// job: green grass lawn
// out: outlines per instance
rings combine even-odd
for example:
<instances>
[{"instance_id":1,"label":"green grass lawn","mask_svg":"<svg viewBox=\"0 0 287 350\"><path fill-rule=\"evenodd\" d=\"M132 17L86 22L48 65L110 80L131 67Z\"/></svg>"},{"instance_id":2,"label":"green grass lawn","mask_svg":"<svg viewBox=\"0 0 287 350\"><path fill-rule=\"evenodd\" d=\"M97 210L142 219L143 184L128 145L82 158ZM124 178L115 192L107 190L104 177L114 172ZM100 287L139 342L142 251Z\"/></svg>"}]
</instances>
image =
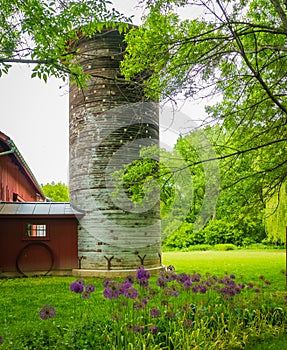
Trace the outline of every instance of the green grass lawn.
<instances>
[{"instance_id":1,"label":"green grass lawn","mask_svg":"<svg viewBox=\"0 0 287 350\"><path fill-rule=\"evenodd\" d=\"M70 292L69 285L76 279L72 277L47 277L40 277L5 279L0 280L0 335L6 341L0 344L0 349L19 349L19 337L40 337L39 332L49 332L49 327L57 327L68 328L78 322L77 317L83 317L83 311L78 308L84 301L77 298L79 296ZM266 290L284 295L286 288L285 274L281 272L285 269L285 250L265 250L259 251L239 250L237 251L172 252L163 252L163 262L166 266L173 265L178 273L183 272L189 273L198 272L204 275L208 273L219 276L229 273L235 274L237 278L245 282L258 282L261 275L272 284ZM89 278L86 282L95 284L97 290L93 296L95 312L98 319L105 319L105 302L102 297L103 288L101 279ZM46 304L54 305L57 313L55 319L46 322L39 319L39 309ZM276 349L276 339L267 340L270 346L262 349ZM287 339L280 337L277 344L282 349L282 345ZM261 349L260 345L255 344L254 349ZM89 314L89 309L85 309L84 313ZM29 345L22 349L30 349ZM245 347L251 350L253 347ZM50 349L54 349L51 344Z\"/></svg>"}]
</instances>

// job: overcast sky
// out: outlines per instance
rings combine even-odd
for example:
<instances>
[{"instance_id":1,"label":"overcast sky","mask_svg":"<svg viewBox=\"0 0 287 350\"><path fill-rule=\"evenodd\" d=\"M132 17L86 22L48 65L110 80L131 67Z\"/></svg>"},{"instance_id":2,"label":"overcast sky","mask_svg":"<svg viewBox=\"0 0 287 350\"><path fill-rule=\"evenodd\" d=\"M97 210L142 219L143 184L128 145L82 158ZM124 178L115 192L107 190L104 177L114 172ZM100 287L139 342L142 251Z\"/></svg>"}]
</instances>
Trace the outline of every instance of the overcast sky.
<instances>
[{"instance_id":1,"label":"overcast sky","mask_svg":"<svg viewBox=\"0 0 287 350\"><path fill-rule=\"evenodd\" d=\"M10 137L14 142L40 184L50 183L51 181L68 183L68 87L62 81L52 78L46 83L36 78L31 79L31 67L24 65L17 65L12 68L7 75L0 78L0 100L1 104L0 121L0 130ZM115 8L128 16L135 15L134 23L139 24L142 13L142 9L136 7L138 1L134 0L114 0L113 3ZM199 110L203 111L203 107L198 106Z\"/></svg>"}]
</instances>

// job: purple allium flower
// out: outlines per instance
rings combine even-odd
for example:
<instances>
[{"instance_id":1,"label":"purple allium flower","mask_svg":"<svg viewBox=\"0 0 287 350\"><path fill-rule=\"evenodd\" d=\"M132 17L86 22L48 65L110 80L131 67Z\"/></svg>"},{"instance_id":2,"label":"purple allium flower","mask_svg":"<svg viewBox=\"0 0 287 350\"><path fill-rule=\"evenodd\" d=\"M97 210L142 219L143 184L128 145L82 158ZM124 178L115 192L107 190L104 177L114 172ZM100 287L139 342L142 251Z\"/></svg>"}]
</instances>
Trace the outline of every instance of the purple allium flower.
<instances>
[{"instance_id":1,"label":"purple allium flower","mask_svg":"<svg viewBox=\"0 0 287 350\"><path fill-rule=\"evenodd\" d=\"M207 287L211 287L212 285L212 281L210 280L208 280L204 282Z\"/></svg>"},{"instance_id":2,"label":"purple allium flower","mask_svg":"<svg viewBox=\"0 0 287 350\"><path fill-rule=\"evenodd\" d=\"M85 289L85 290L87 293L91 293L95 291L95 287L94 284L88 284Z\"/></svg>"},{"instance_id":3,"label":"purple allium flower","mask_svg":"<svg viewBox=\"0 0 287 350\"><path fill-rule=\"evenodd\" d=\"M122 285L123 290L127 289L132 287L132 283L128 280L126 280Z\"/></svg>"},{"instance_id":4,"label":"purple allium flower","mask_svg":"<svg viewBox=\"0 0 287 350\"><path fill-rule=\"evenodd\" d=\"M132 285L134 282L134 276L130 275L126 277L126 282L130 282Z\"/></svg>"},{"instance_id":5,"label":"purple allium flower","mask_svg":"<svg viewBox=\"0 0 287 350\"><path fill-rule=\"evenodd\" d=\"M138 269L137 267L136 274L136 279L149 279L150 277L150 272L148 271L143 267L139 267Z\"/></svg>"},{"instance_id":6,"label":"purple allium flower","mask_svg":"<svg viewBox=\"0 0 287 350\"><path fill-rule=\"evenodd\" d=\"M90 293L86 291L82 293L82 298L86 299L90 299Z\"/></svg>"},{"instance_id":7,"label":"purple allium flower","mask_svg":"<svg viewBox=\"0 0 287 350\"><path fill-rule=\"evenodd\" d=\"M46 304L41 309L39 313L39 317L43 320L49 319L50 318L54 318L56 314L56 312L53 306Z\"/></svg>"},{"instance_id":8,"label":"purple allium flower","mask_svg":"<svg viewBox=\"0 0 287 350\"><path fill-rule=\"evenodd\" d=\"M85 285L85 283L84 279L80 278L79 278L75 281L83 285Z\"/></svg>"},{"instance_id":9,"label":"purple allium flower","mask_svg":"<svg viewBox=\"0 0 287 350\"><path fill-rule=\"evenodd\" d=\"M199 273L197 274L195 274L191 275L191 281L194 282L200 282L201 276Z\"/></svg>"},{"instance_id":10,"label":"purple allium flower","mask_svg":"<svg viewBox=\"0 0 287 350\"><path fill-rule=\"evenodd\" d=\"M190 319L185 319L183 325L184 323L184 327L189 328L195 327L194 326L194 322Z\"/></svg>"},{"instance_id":11,"label":"purple allium flower","mask_svg":"<svg viewBox=\"0 0 287 350\"><path fill-rule=\"evenodd\" d=\"M254 284L252 283L248 283L247 287L248 289L252 289L254 286Z\"/></svg>"},{"instance_id":12,"label":"purple allium flower","mask_svg":"<svg viewBox=\"0 0 287 350\"><path fill-rule=\"evenodd\" d=\"M187 279L186 282L185 280L183 284L186 289L190 289L192 285L192 283L190 279Z\"/></svg>"},{"instance_id":13,"label":"purple allium flower","mask_svg":"<svg viewBox=\"0 0 287 350\"><path fill-rule=\"evenodd\" d=\"M230 279L235 279L237 277L233 274L230 274Z\"/></svg>"},{"instance_id":14,"label":"purple allium flower","mask_svg":"<svg viewBox=\"0 0 287 350\"><path fill-rule=\"evenodd\" d=\"M174 286L169 287L165 289L163 294L166 295L171 296L175 296L176 298L179 294L178 289L177 291L176 286L172 285Z\"/></svg>"},{"instance_id":15,"label":"purple allium flower","mask_svg":"<svg viewBox=\"0 0 287 350\"><path fill-rule=\"evenodd\" d=\"M255 288L257 289L254 289L255 294L256 293L260 293L260 289L259 288Z\"/></svg>"},{"instance_id":16,"label":"purple allium flower","mask_svg":"<svg viewBox=\"0 0 287 350\"><path fill-rule=\"evenodd\" d=\"M118 305L120 309L121 308L125 308L128 307L129 303L127 301L123 300L121 301L120 301Z\"/></svg>"},{"instance_id":17,"label":"purple allium flower","mask_svg":"<svg viewBox=\"0 0 287 350\"><path fill-rule=\"evenodd\" d=\"M265 283L265 285L271 285L271 281L267 280L263 283Z\"/></svg>"},{"instance_id":18,"label":"purple allium flower","mask_svg":"<svg viewBox=\"0 0 287 350\"><path fill-rule=\"evenodd\" d=\"M148 282L150 277L150 273L143 267L138 267L136 273L136 279L140 285L141 286L146 287L148 286Z\"/></svg>"},{"instance_id":19,"label":"purple allium flower","mask_svg":"<svg viewBox=\"0 0 287 350\"><path fill-rule=\"evenodd\" d=\"M103 293L105 297L110 299L113 300L118 298L120 294L124 293L123 292L122 285L116 281L112 281L112 279L109 283L108 288L107 286L103 292Z\"/></svg>"},{"instance_id":20,"label":"purple allium flower","mask_svg":"<svg viewBox=\"0 0 287 350\"><path fill-rule=\"evenodd\" d=\"M206 294L208 288L206 286L202 285L199 287L199 290L200 294Z\"/></svg>"},{"instance_id":21,"label":"purple allium flower","mask_svg":"<svg viewBox=\"0 0 287 350\"><path fill-rule=\"evenodd\" d=\"M130 331L128 332L133 331L133 326L131 324L127 324L126 327L127 331Z\"/></svg>"},{"instance_id":22,"label":"purple allium flower","mask_svg":"<svg viewBox=\"0 0 287 350\"><path fill-rule=\"evenodd\" d=\"M184 284L185 281L190 279L188 275L184 273L180 273L182 274L178 274L176 278L177 282L181 284Z\"/></svg>"},{"instance_id":23,"label":"purple allium flower","mask_svg":"<svg viewBox=\"0 0 287 350\"><path fill-rule=\"evenodd\" d=\"M199 291L199 286L198 285L194 285L192 288L192 292L194 293L198 293Z\"/></svg>"},{"instance_id":24,"label":"purple allium flower","mask_svg":"<svg viewBox=\"0 0 287 350\"><path fill-rule=\"evenodd\" d=\"M167 300L162 300L161 302L161 306L162 305L166 307L168 307L169 304Z\"/></svg>"},{"instance_id":25,"label":"purple allium flower","mask_svg":"<svg viewBox=\"0 0 287 350\"><path fill-rule=\"evenodd\" d=\"M121 319L121 317L119 313L117 312L112 312L111 316L111 320L116 321L120 321Z\"/></svg>"},{"instance_id":26,"label":"purple allium flower","mask_svg":"<svg viewBox=\"0 0 287 350\"><path fill-rule=\"evenodd\" d=\"M231 283L235 283L227 276L224 276L221 281L221 283L227 285Z\"/></svg>"},{"instance_id":27,"label":"purple allium flower","mask_svg":"<svg viewBox=\"0 0 287 350\"><path fill-rule=\"evenodd\" d=\"M240 285L236 285L234 289L234 290L236 294L240 294L242 289L242 286Z\"/></svg>"},{"instance_id":28,"label":"purple allium flower","mask_svg":"<svg viewBox=\"0 0 287 350\"><path fill-rule=\"evenodd\" d=\"M133 306L134 310L143 310L145 308L146 304L142 301L138 301L134 302Z\"/></svg>"},{"instance_id":29,"label":"purple allium flower","mask_svg":"<svg viewBox=\"0 0 287 350\"><path fill-rule=\"evenodd\" d=\"M170 271L168 270L169 271L164 271L160 272L159 277L161 279L166 282L170 282L176 280L176 276L177 277L175 272L174 271Z\"/></svg>"},{"instance_id":30,"label":"purple allium flower","mask_svg":"<svg viewBox=\"0 0 287 350\"><path fill-rule=\"evenodd\" d=\"M134 299L138 297L138 290L135 288L131 287L124 290L124 296L131 299Z\"/></svg>"},{"instance_id":31,"label":"purple allium flower","mask_svg":"<svg viewBox=\"0 0 287 350\"><path fill-rule=\"evenodd\" d=\"M84 289L84 285L80 283L77 281L76 281L70 284L70 291L71 291L78 294L78 293L82 293Z\"/></svg>"},{"instance_id":32,"label":"purple allium flower","mask_svg":"<svg viewBox=\"0 0 287 350\"><path fill-rule=\"evenodd\" d=\"M168 271L175 271L175 267L173 265L169 265L166 269Z\"/></svg>"},{"instance_id":33,"label":"purple allium flower","mask_svg":"<svg viewBox=\"0 0 287 350\"><path fill-rule=\"evenodd\" d=\"M175 313L171 311L167 311L164 316L166 319L174 319L175 317Z\"/></svg>"},{"instance_id":34,"label":"purple allium flower","mask_svg":"<svg viewBox=\"0 0 287 350\"><path fill-rule=\"evenodd\" d=\"M145 331L143 326L139 325L135 325L132 330L133 330L134 333L139 333L144 334Z\"/></svg>"},{"instance_id":35,"label":"purple allium flower","mask_svg":"<svg viewBox=\"0 0 287 350\"><path fill-rule=\"evenodd\" d=\"M156 281L156 285L161 288L165 288L167 286L167 282L163 276L159 276Z\"/></svg>"},{"instance_id":36,"label":"purple allium flower","mask_svg":"<svg viewBox=\"0 0 287 350\"><path fill-rule=\"evenodd\" d=\"M150 316L153 317L160 317L160 314L161 316L160 309L159 311L156 307L152 307L150 310Z\"/></svg>"},{"instance_id":37,"label":"purple allium flower","mask_svg":"<svg viewBox=\"0 0 287 350\"><path fill-rule=\"evenodd\" d=\"M116 290L108 287L104 289L103 293L104 297L109 299L112 300L118 299L119 295L120 295L120 291L118 290Z\"/></svg>"},{"instance_id":38,"label":"purple allium flower","mask_svg":"<svg viewBox=\"0 0 287 350\"><path fill-rule=\"evenodd\" d=\"M159 333L158 332L158 327L152 325L148 327L148 331L153 334Z\"/></svg>"},{"instance_id":39,"label":"purple allium flower","mask_svg":"<svg viewBox=\"0 0 287 350\"><path fill-rule=\"evenodd\" d=\"M104 288L109 287L111 283L113 283L112 279L110 278L104 278L102 282Z\"/></svg>"},{"instance_id":40,"label":"purple allium flower","mask_svg":"<svg viewBox=\"0 0 287 350\"><path fill-rule=\"evenodd\" d=\"M147 279L140 279L139 282L140 286L144 287L148 287L149 283L149 280Z\"/></svg>"},{"instance_id":41,"label":"purple allium flower","mask_svg":"<svg viewBox=\"0 0 287 350\"><path fill-rule=\"evenodd\" d=\"M210 278L212 282L218 282L218 277L214 275Z\"/></svg>"},{"instance_id":42,"label":"purple allium flower","mask_svg":"<svg viewBox=\"0 0 287 350\"><path fill-rule=\"evenodd\" d=\"M148 300L154 299L152 298L159 294L159 291L156 289L149 286L147 286L148 294L147 293L146 297Z\"/></svg>"}]
</instances>

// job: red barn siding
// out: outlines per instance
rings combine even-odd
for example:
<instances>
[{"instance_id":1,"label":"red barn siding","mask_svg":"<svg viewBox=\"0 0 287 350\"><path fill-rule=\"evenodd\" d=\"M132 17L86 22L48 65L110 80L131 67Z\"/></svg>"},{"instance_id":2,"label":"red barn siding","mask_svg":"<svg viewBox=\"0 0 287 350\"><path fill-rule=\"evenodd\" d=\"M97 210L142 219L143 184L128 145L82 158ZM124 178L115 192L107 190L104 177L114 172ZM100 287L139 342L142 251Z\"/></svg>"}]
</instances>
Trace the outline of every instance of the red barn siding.
<instances>
[{"instance_id":1,"label":"red barn siding","mask_svg":"<svg viewBox=\"0 0 287 350\"><path fill-rule=\"evenodd\" d=\"M33 217L20 218L15 216L10 218L1 218L0 223L0 270L5 276L5 272L12 273L17 273L17 258L20 268L27 269L29 265L31 270L41 270L45 272L51 260L49 251L52 252L54 261L53 268L53 273L60 271L70 271L78 266L78 248L77 241L78 221L74 218L37 218ZM25 235L27 223L46 223L48 235L47 237L27 238ZM41 244L32 246L36 242ZM30 271L22 271L25 273Z\"/></svg>"},{"instance_id":2,"label":"red barn siding","mask_svg":"<svg viewBox=\"0 0 287 350\"><path fill-rule=\"evenodd\" d=\"M31 202L40 201L45 201L45 197L40 186L13 141L6 135L0 131L0 201L12 202L21 201Z\"/></svg>"},{"instance_id":3,"label":"red barn siding","mask_svg":"<svg viewBox=\"0 0 287 350\"><path fill-rule=\"evenodd\" d=\"M9 155L0 156L0 200L9 202L14 201L26 201L30 202L39 200L39 196L35 190L35 188L27 179L20 167L14 163Z\"/></svg>"}]
</instances>

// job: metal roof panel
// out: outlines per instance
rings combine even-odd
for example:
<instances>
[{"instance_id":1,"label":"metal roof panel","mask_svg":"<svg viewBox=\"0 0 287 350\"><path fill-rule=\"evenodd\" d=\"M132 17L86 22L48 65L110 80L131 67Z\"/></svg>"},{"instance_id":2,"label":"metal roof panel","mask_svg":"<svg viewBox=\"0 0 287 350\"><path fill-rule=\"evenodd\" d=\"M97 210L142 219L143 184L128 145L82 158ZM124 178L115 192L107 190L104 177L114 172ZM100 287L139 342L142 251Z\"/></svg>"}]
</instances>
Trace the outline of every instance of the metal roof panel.
<instances>
[{"instance_id":1,"label":"metal roof panel","mask_svg":"<svg viewBox=\"0 0 287 350\"><path fill-rule=\"evenodd\" d=\"M63 202L0 202L0 215L33 215L37 216L46 215L69 215L80 216L84 215L84 212L72 207L70 203Z\"/></svg>"},{"instance_id":2,"label":"metal roof panel","mask_svg":"<svg viewBox=\"0 0 287 350\"><path fill-rule=\"evenodd\" d=\"M67 204L63 203L53 203L55 204L50 207L50 211L49 214L54 215L61 214L65 214L65 205Z\"/></svg>"},{"instance_id":3,"label":"metal roof panel","mask_svg":"<svg viewBox=\"0 0 287 350\"><path fill-rule=\"evenodd\" d=\"M22 215L33 214L35 209L35 203L31 202L28 203L28 202L16 204L16 201L15 203L15 207L17 204L16 213L17 214ZM8 206L9 208L9 205Z\"/></svg>"},{"instance_id":4,"label":"metal roof panel","mask_svg":"<svg viewBox=\"0 0 287 350\"><path fill-rule=\"evenodd\" d=\"M50 203L48 202L49 203L43 202L45 203L41 203L41 205L39 205L35 204L35 206L33 214L38 215L48 215L49 213L50 207Z\"/></svg>"}]
</instances>

